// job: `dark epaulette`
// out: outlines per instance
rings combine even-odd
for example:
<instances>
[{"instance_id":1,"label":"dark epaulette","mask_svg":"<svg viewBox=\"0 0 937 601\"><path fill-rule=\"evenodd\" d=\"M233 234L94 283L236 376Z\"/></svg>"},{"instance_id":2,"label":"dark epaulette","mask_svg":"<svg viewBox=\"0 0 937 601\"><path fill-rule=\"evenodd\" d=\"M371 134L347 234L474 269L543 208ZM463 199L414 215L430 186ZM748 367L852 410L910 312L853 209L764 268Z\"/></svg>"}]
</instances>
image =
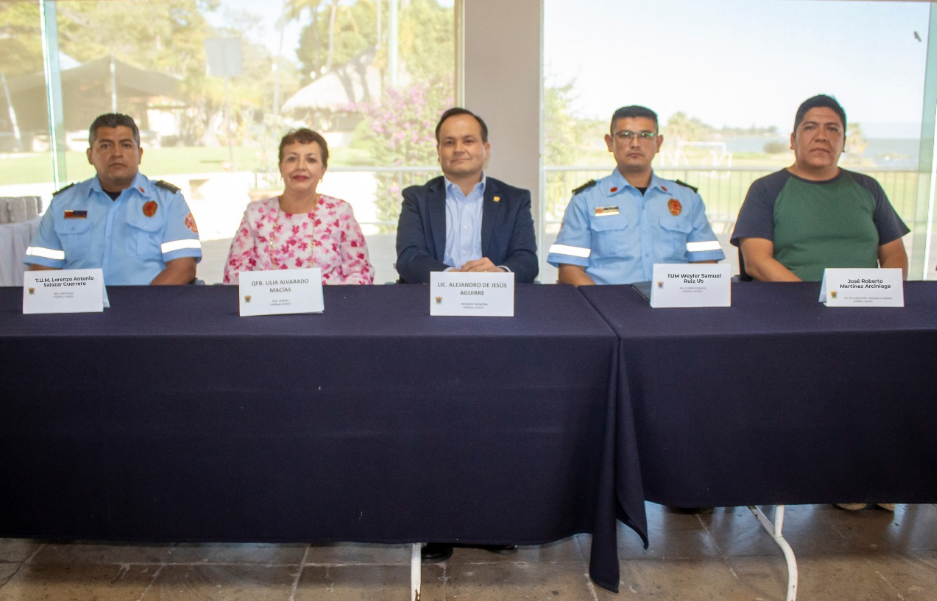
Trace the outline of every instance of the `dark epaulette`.
<instances>
[{"instance_id":1,"label":"dark epaulette","mask_svg":"<svg viewBox=\"0 0 937 601\"><path fill-rule=\"evenodd\" d=\"M163 180L155 181L156 186L167 190L173 193L178 193L181 189L174 185Z\"/></svg>"},{"instance_id":2,"label":"dark epaulette","mask_svg":"<svg viewBox=\"0 0 937 601\"><path fill-rule=\"evenodd\" d=\"M591 179L579 187L573 189L572 192L573 195L576 195L596 185L596 181L593 179Z\"/></svg>"},{"instance_id":3,"label":"dark epaulette","mask_svg":"<svg viewBox=\"0 0 937 601\"><path fill-rule=\"evenodd\" d=\"M53 197L67 190L75 185L76 185L76 183L72 183L60 189L53 193Z\"/></svg>"},{"instance_id":4,"label":"dark epaulette","mask_svg":"<svg viewBox=\"0 0 937 601\"><path fill-rule=\"evenodd\" d=\"M698 187L695 187L689 184L678 179L674 182L682 186L689 188L694 192L698 192Z\"/></svg>"}]
</instances>

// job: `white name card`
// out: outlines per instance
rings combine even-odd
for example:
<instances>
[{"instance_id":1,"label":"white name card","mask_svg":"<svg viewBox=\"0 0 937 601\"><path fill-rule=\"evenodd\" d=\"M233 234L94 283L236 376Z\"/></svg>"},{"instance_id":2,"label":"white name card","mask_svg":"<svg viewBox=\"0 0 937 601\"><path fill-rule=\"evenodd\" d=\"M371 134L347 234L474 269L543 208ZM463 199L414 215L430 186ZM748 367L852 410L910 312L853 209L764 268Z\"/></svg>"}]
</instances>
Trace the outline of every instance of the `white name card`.
<instances>
[{"instance_id":1,"label":"white name card","mask_svg":"<svg viewBox=\"0 0 937 601\"><path fill-rule=\"evenodd\" d=\"M731 281L729 264L654 264L650 303L652 308L726 307L731 306Z\"/></svg>"},{"instance_id":2,"label":"white name card","mask_svg":"<svg viewBox=\"0 0 937 601\"><path fill-rule=\"evenodd\" d=\"M23 314L69 313L102 312L105 306L109 306L101 268L90 269L57 270L25 271L24 276L23 301Z\"/></svg>"},{"instance_id":3,"label":"white name card","mask_svg":"<svg viewBox=\"0 0 937 601\"><path fill-rule=\"evenodd\" d=\"M430 286L430 316L461 316L514 317L515 273L473 273L451 272L432 272Z\"/></svg>"},{"instance_id":4,"label":"white name card","mask_svg":"<svg viewBox=\"0 0 937 601\"><path fill-rule=\"evenodd\" d=\"M819 301L829 307L843 306L856 307L904 307L902 270L898 268L826 268L824 272Z\"/></svg>"},{"instance_id":5,"label":"white name card","mask_svg":"<svg viewBox=\"0 0 937 601\"><path fill-rule=\"evenodd\" d=\"M240 317L250 316L309 313L320 313L324 311L324 303L321 279L321 269L317 268L303 269L239 272L239 301Z\"/></svg>"}]
</instances>

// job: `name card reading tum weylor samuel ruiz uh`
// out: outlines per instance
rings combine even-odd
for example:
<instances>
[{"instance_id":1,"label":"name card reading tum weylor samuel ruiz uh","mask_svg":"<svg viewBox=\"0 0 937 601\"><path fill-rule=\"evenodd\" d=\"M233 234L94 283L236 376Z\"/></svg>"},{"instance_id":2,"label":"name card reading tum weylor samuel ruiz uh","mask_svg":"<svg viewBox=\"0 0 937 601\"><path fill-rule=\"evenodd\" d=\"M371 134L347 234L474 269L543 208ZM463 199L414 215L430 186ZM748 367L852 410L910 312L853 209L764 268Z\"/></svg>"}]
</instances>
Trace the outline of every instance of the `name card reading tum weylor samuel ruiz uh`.
<instances>
[{"instance_id":1,"label":"name card reading tum weylor samuel ruiz uh","mask_svg":"<svg viewBox=\"0 0 937 601\"><path fill-rule=\"evenodd\" d=\"M473 273L451 272L431 272L430 285L430 316L465 316L514 317L514 294L515 288L514 273Z\"/></svg>"},{"instance_id":2,"label":"name card reading tum weylor samuel ruiz uh","mask_svg":"<svg viewBox=\"0 0 937 601\"><path fill-rule=\"evenodd\" d=\"M239 273L239 300L240 316L249 316L308 313L320 313L324 311L324 304L321 277L321 269L317 268L278 270L243 272Z\"/></svg>"},{"instance_id":3,"label":"name card reading tum weylor samuel ruiz uh","mask_svg":"<svg viewBox=\"0 0 937 601\"><path fill-rule=\"evenodd\" d=\"M830 307L838 306L867 307L904 307L902 270L897 268L826 268L824 272L819 301Z\"/></svg>"},{"instance_id":4,"label":"name card reading tum weylor samuel ruiz uh","mask_svg":"<svg viewBox=\"0 0 937 601\"><path fill-rule=\"evenodd\" d=\"M652 308L726 307L731 306L731 292L729 266L726 262L722 264L654 264L650 303Z\"/></svg>"}]
</instances>

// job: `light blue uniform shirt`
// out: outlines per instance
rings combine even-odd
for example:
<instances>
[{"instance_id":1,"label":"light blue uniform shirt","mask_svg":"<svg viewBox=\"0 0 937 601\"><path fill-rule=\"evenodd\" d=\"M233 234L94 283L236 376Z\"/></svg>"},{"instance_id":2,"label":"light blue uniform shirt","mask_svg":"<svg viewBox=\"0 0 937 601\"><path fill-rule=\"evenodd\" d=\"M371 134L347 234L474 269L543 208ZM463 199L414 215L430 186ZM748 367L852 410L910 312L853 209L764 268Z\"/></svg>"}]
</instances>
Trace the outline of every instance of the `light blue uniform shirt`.
<instances>
[{"instance_id":1,"label":"light blue uniform shirt","mask_svg":"<svg viewBox=\"0 0 937 601\"><path fill-rule=\"evenodd\" d=\"M625 284L651 280L654 263L683 263L724 259L725 255L706 217L704 204L700 196L690 188L652 175L649 186L644 195L627 181L616 168L612 174L597 181L595 185L573 196L566 210L560 232L548 255L550 265L568 264L582 266L596 284Z\"/></svg>"},{"instance_id":2,"label":"light blue uniform shirt","mask_svg":"<svg viewBox=\"0 0 937 601\"><path fill-rule=\"evenodd\" d=\"M26 253L25 263L61 269L102 268L105 285L146 285L165 269L168 261L185 257L201 258L201 247L194 219L182 194L160 187L138 172L131 186L113 200L103 191L97 177L81 182L55 194Z\"/></svg>"},{"instance_id":3,"label":"light blue uniform shirt","mask_svg":"<svg viewBox=\"0 0 937 601\"><path fill-rule=\"evenodd\" d=\"M446 245L443 263L457 269L462 267L466 262L482 258L481 233L484 194L486 182L484 173L481 180L466 197L459 186L444 177L446 193Z\"/></svg>"}]
</instances>

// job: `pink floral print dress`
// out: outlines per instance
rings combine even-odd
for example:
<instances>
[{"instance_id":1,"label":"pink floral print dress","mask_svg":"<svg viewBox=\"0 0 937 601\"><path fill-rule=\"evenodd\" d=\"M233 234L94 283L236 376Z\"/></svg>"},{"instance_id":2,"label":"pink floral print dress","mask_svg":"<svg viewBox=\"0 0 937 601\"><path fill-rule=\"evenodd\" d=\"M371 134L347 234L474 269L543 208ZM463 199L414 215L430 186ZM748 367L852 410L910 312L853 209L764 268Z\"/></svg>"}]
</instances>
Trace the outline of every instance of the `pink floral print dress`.
<instances>
[{"instance_id":1,"label":"pink floral print dress","mask_svg":"<svg viewBox=\"0 0 937 601\"><path fill-rule=\"evenodd\" d=\"M366 242L349 204L342 200L322 195L313 210L304 214L289 214L280 210L277 197L251 203L247 208L232 244L224 270L224 284L238 284L238 273L244 271L306 268L322 268L322 284L373 284L374 270L369 260Z\"/></svg>"}]
</instances>

